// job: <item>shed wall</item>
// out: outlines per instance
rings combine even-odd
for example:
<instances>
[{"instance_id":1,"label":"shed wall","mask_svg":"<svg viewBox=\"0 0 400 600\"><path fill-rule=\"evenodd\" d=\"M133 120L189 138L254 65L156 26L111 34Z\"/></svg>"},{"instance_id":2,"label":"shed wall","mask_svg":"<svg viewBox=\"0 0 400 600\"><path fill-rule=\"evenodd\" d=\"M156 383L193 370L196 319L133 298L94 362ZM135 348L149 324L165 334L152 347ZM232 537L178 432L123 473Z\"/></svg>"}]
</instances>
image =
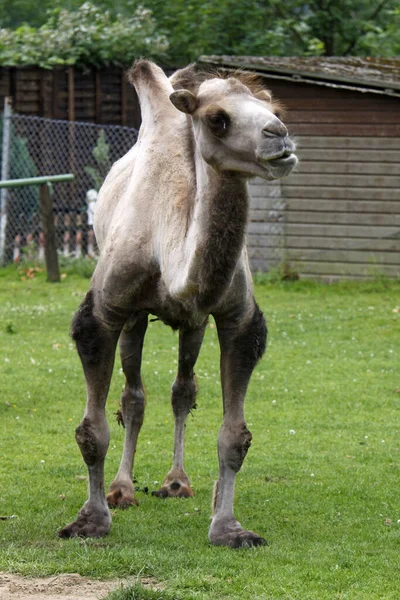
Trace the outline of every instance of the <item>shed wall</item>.
<instances>
[{"instance_id":1,"label":"shed wall","mask_svg":"<svg viewBox=\"0 0 400 600\"><path fill-rule=\"evenodd\" d=\"M281 182L282 203L285 207L284 237L285 257L301 275L329 280L343 277L362 278L382 274L392 277L400 277L400 99L377 94L348 91L303 84L275 83L271 81L270 87L276 97L282 100L288 110L285 122L298 144L298 155L300 162L294 173ZM259 247L258 261L268 247L268 227L260 222L252 229L251 241Z\"/></svg>"}]
</instances>

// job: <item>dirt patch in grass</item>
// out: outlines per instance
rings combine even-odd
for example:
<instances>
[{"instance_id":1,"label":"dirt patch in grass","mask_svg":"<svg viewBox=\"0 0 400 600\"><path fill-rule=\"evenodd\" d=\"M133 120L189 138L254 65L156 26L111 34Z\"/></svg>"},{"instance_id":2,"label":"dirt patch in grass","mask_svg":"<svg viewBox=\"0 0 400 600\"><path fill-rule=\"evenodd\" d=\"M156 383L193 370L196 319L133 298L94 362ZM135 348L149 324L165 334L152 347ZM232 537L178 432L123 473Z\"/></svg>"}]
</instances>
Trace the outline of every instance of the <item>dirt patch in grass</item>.
<instances>
[{"instance_id":1,"label":"dirt patch in grass","mask_svg":"<svg viewBox=\"0 0 400 600\"><path fill-rule=\"evenodd\" d=\"M0 573L0 600L97 600L106 597L109 592L116 589L122 585L127 585L134 582L126 579L102 580L96 580L83 577L78 574L62 574L44 578L39 578L23 577L19 575L4 573ZM151 578L144 578L140 583L145 587L149 587L153 588L157 586L157 582Z\"/></svg>"}]
</instances>

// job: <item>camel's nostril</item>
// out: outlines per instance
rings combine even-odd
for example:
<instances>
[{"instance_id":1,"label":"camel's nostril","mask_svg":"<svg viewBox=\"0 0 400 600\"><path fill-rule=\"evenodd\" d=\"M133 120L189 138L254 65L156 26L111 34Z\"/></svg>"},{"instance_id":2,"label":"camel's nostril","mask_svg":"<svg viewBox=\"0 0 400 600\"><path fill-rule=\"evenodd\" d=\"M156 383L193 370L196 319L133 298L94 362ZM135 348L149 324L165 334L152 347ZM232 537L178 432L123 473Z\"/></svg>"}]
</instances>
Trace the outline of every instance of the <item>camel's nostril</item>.
<instances>
[{"instance_id":1,"label":"camel's nostril","mask_svg":"<svg viewBox=\"0 0 400 600\"><path fill-rule=\"evenodd\" d=\"M288 131L285 125L277 119L270 122L265 125L262 132L265 137L273 137L277 136L281 137L285 137L288 135Z\"/></svg>"}]
</instances>

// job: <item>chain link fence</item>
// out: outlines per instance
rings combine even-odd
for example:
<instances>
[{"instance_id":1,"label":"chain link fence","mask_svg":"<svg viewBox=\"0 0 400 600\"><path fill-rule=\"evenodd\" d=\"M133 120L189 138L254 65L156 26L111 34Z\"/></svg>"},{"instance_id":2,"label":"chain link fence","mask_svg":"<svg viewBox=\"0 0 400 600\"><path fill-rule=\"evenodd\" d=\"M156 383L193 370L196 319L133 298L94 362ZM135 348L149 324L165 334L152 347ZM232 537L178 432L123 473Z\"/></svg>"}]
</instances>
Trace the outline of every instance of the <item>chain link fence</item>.
<instances>
[{"instance_id":1,"label":"chain link fence","mask_svg":"<svg viewBox=\"0 0 400 600\"><path fill-rule=\"evenodd\" d=\"M2 160L8 163L7 173L2 173L4 179L14 179L72 173L76 176L73 182L54 185L54 215L57 249L66 256L78 256L94 253L94 239L92 227L92 210L99 189L112 164L127 152L137 140L137 130L126 127L57 120L12 114L3 118L1 125L3 131L9 119L9 142L5 144L3 138ZM17 261L23 249L33 257L42 258L44 253L44 238L41 228L39 213L39 186L28 186L2 191L2 209L7 213L2 220L5 224L4 233L3 263Z\"/></svg>"}]
</instances>

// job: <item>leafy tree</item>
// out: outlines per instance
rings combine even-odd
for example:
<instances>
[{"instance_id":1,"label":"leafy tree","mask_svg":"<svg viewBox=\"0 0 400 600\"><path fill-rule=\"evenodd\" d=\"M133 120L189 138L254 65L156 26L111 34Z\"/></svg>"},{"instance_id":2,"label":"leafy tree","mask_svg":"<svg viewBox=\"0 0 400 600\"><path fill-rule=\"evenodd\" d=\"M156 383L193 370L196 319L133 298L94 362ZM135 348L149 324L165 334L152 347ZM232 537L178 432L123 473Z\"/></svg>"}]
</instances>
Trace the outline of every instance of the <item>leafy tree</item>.
<instances>
[{"instance_id":1,"label":"leafy tree","mask_svg":"<svg viewBox=\"0 0 400 600\"><path fill-rule=\"evenodd\" d=\"M58 5L65 7L54 9L50 17L44 17L44 11L55 0L43 0L34 16L31 0L0 0L0 24L6 25L18 23L21 27L13 31L6 29L0 30L0 64L37 64L50 67L55 64L103 65L112 63L125 66L139 55L152 56L167 65L178 66L194 60L203 54L261 55L289 55L365 56L370 55L391 56L400 54L400 10L397 0L310 0L306 3L301 0L202 0L142 0L142 5L136 0L93 0L94 4L86 3L79 7L79 0L58 0ZM17 16L14 4L19 7L19 22ZM6 7L11 9L8 19Z\"/></svg>"},{"instance_id":2,"label":"leafy tree","mask_svg":"<svg viewBox=\"0 0 400 600\"><path fill-rule=\"evenodd\" d=\"M202 54L258 55L264 56L273 55L289 56L294 55L324 55L328 56L369 55L391 56L399 52L400 38L398 34L400 27L400 11L397 0L382 0L376 3L366 0L310 0L306 4L301 0L240 0L221 0L217 3L212 0L152 0L146 0L146 5L152 10L154 17L166 30L170 44L167 60L175 66L196 59Z\"/></svg>"},{"instance_id":3,"label":"leafy tree","mask_svg":"<svg viewBox=\"0 0 400 600\"><path fill-rule=\"evenodd\" d=\"M392 30L394 21L397 21L397 29L400 25L398 4L397 0L382 0L376 3L369 0L311 0L307 5L297 0L288 4L273 0L280 17L285 23L292 38L304 53L312 53L317 49L319 54L330 56L339 56L376 54L377 49L379 55L390 55L395 52L396 42ZM377 44L384 32L391 38L385 48Z\"/></svg>"},{"instance_id":4,"label":"leafy tree","mask_svg":"<svg viewBox=\"0 0 400 600\"><path fill-rule=\"evenodd\" d=\"M169 46L165 36L157 31L156 23L149 9L137 6L132 16L128 17L120 15L116 17L89 2L85 2L77 10L55 9L50 13L46 22L38 29L26 24L14 30L0 28L0 65L37 65L47 68L62 64L100 66L111 64L126 66L138 55L145 54L161 59Z\"/></svg>"}]
</instances>

